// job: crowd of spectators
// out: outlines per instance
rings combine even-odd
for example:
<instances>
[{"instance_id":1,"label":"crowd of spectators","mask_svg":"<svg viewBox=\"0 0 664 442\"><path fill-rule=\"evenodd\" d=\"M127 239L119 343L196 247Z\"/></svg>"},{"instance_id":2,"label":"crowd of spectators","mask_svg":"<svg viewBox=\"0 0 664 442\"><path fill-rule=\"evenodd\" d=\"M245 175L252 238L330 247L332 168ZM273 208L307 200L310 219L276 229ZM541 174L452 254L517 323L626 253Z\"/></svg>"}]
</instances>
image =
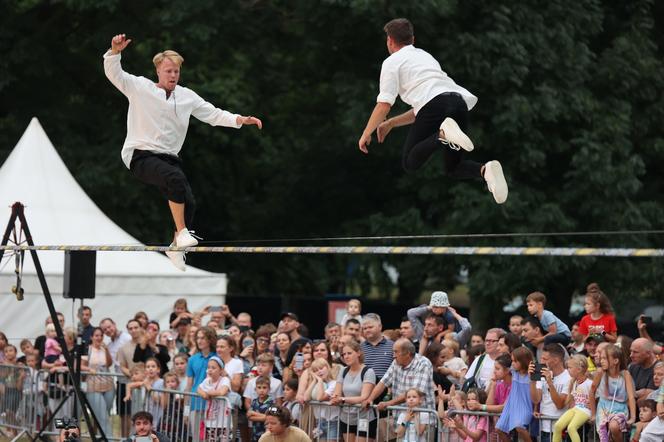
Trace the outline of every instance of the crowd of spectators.
<instances>
[{"instance_id":1,"label":"crowd of spectators","mask_svg":"<svg viewBox=\"0 0 664 442\"><path fill-rule=\"evenodd\" d=\"M603 442L629 440L651 442L664 440L664 367L660 345L650 338L647 318L638 318L639 338L620 335L610 301L597 284L589 284L585 298L585 315L575 324L566 324L547 309L547 296L537 291L526 296L527 316L512 315L505 328L497 326L481 334L450 305L446 292L433 292L429 303L409 309L396 329L385 329L379 314L363 313L360 301L352 300L341 323L327 323L322 339L310 339L308 330L295 313L285 312L273 322L256 327L249 312L234 315L226 305L190 312L185 299L177 300L165 331L158 322L142 311L120 328L111 317L102 318L95 327L89 306L79 310L79 328L86 346L81 368L86 372L86 396L106 434L113 432L108 417L113 406L122 419L123 434L128 434L132 414L146 410L143 389L165 389L196 393L187 412L188 425L177 436L182 439L228 440L229 417L226 411L212 408L213 398L225 397L240 410L238 421L242 442L270 440L283 433L303 441L306 433L288 429L288 423L305 428L306 420L315 419L315 430L307 435L321 440L373 439L388 406L405 406L390 424L393 437L409 441L423 440L423 435L434 416L448 436L455 440L482 442L495 435L502 441L519 440L560 441L565 433L574 442L581 440L580 429ZM16 364L60 374L64 369L63 347L73 350L78 330L66 326L63 315L57 317L64 330L64 343L58 342L50 317L46 319L45 334L33 341L22 340L19 351L0 332L0 363L5 368ZM173 430L158 426L163 416L184 413L175 403L161 400L147 409L161 432ZM117 387L101 373L123 373L125 380ZM14 384L5 379L2 383L2 395ZM204 420L205 436L196 430ZM311 401L327 402L329 406L311 405Z\"/></svg>"}]
</instances>

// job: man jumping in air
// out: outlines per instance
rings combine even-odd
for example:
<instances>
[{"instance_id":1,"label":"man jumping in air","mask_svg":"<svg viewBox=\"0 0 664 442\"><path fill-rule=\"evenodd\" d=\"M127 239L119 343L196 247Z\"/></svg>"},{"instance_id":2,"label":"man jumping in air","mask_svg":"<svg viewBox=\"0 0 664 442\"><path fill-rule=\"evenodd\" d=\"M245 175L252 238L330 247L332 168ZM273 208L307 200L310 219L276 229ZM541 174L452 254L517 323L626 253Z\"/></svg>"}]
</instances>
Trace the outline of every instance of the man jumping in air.
<instances>
[{"instance_id":1,"label":"man jumping in air","mask_svg":"<svg viewBox=\"0 0 664 442\"><path fill-rule=\"evenodd\" d=\"M153 59L158 79L157 83L144 77L139 77L123 72L120 53L132 42L123 33L112 37L111 48L103 55L105 75L129 100L127 123L127 134L121 154L122 160L136 178L145 183L158 187L167 199L175 225L175 234L171 246L192 247L199 243L189 230L192 226L195 209L195 202L190 185L182 169L182 160L177 156L184 142L191 115L211 125L239 128L243 125L256 125L261 129L262 121L252 116L243 116L216 108L189 89L178 85L183 58L176 51L168 50L156 54ZM167 255L179 270L186 270L184 252L168 251Z\"/></svg>"},{"instance_id":2,"label":"man jumping in air","mask_svg":"<svg viewBox=\"0 0 664 442\"><path fill-rule=\"evenodd\" d=\"M470 152L475 147L465 132L468 125L468 112L477 102L477 98L464 88L456 84L441 68L440 64L427 52L414 46L413 26L407 19L399 18L386 23L384 30L387 35L387 46L390 56L383 62L380 78L380 90L375 107L359 141L359 149L367 155L372 134L376 129L379 144L383 142L392 128L412 124L403 149L403 166L406 171L418 170L435 151L443 150L445 172L456 179L483 178L498 205L504 203L508 195L508 189L500 162L490 161L483 165L473 161L463 159L461 149ZM398 95L406 103L412 106L411 110L395 117L385 120Z\"/></svg>"}]
</instances>

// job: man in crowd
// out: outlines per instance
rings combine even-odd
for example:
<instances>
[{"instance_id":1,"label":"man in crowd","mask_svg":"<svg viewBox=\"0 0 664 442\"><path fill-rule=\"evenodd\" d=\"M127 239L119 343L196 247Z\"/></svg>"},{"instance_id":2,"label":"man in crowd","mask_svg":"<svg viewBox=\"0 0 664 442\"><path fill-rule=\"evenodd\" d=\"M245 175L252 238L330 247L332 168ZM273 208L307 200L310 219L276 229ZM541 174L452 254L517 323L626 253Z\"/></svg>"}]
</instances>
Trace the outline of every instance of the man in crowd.
<instances>
[{"instance_id":1,"label":"man in crowd","mask_svg":"<svg viewBox=\"0 0 664 442\"><path fill-rule=\"evenodd\" d=\"M425 400L422 406L428 408L435 409L434 393L435 387L433 380L433 367L429 360L416 352L416 348L411 341L402 338L393 343L393 355L394 359L386 373L373 389L368 399L361 404L366 407L378 398L382 396L386 388L392 388L392 398L388 401L378 403L377 408L381 411L390 406L398 405L405 402L407 389L414 388L425 394Z\"/></svg>"},{"instance_id":2,"label":"man in crowd","mask_svg":"<svg viewBox=\"0 0 664 442\"><path fill-rule=\"evenodd\" d=\"M419 348L419 343L416 338L414 329L411 322L407 317L402 317L399 330L400 334L400 337L409 340L415 344L416 348Z\"/></svg>"},{"instance_id":3,"label":"man in crowd","mask_svg":"<svg viewBox=\"0 0 664 442\"><path fill-rule=\"evenodd\" d=\"M362 332L365 340L360 344L364 355L364 362L366 366L373 369L377 379L382 378L392 363L393 346L393 342L382 335L382 324L380 316L374 313L369 313L363 316L362 323Z\"/></svg>"},{"instance_id":4,"label":"man in crowd","mask_svg":"<svg viewBox=\"0 0 664 442\"><path fill-rule=\"evenodd\" d=\"M120 370L127 379L131 379L131 370L135 365L134 358L134 354L137 346L144 333L139 320L132 319L127 322L126 328L131 339L117 350L117 361ZM131 402L122 400L125 398L119 392L117 396L118 406L118 413L121 418L122 432L124 435L128 432L130 421ZM120 390L126 393L126 384L121 384Z\"/></svg>"},{"instance_id":5,"label":"man in crowd","mask_svg":"<svg viewBox=\"0 0 664 442\"><path fill-rule=\"evenodd\" d=\"M429 305L423 305L409 309L407 312L407 316L410 320L414 328L417 341L421 339L424 331L424 324L425 318L431 314L441 317L444 321L444 328L443 335L457 331L457 323L452 312L449 309L450 305L447 293L441 291L437 291L432 293L430 300Z\"/></svg>"},{"instance_id":6,"label":"man in crowd","mask_svg":"<svg viewBox=\"0 0 664 442\"><path fill-rule=\"evenodd\" d=\"M324 331L324 336L332 354L332 358L337 361L340 357L339 339L341 336L341 325L335 322L330 322L325 326Z\"/></svg>"},{"instance_id":7,"label":"man in crowd","mask_svg":"<svg viewBox=\"0 0 664 442\"><path fill-rule=\"evenodd\" d=\"M88 306L82 306L79 310L78 315L79 321L80 333L84 344L89 344L95 327L91 324L92 312L91 308Z\"/></svg>"},{"instance_id":8,"label":"man in crowd","mask_svg":"<svg viewBox=\"0 0 664 442\"><path fill-rule=\"evenodd\" d=\"M298 316L294 313L290 312L282 313L281 320L281 327L280 331L286 333L290 336L292 342L302 337L298 330L300 324Z\"/></svg>"},{"instance_id":9,"label":"man in crowd","mask_svg":"<svg viewBox=\"0 0 664 442\"><path fill-rule=\"evenodd\" d=\"M170 439L166 436L153 429L153 415L146 411L139 411L132 416L132 420L134 428L133 435L126 439L125 442L134 442L137 438L144 437L150 438L152 442L170 442Z\"/></svg>"},{"instance_id":10,"label":"man in crowd","mask_svg":"<svg viewBox=\"0 0 664 442\"><path fill-rule=\"evenodd\" d=\"M356 341L361 342L362 340L362 329L361 325L359 321L353 318L347 320L347 322L344 328L344 334L352 336Z\"/></svg>"},{"instance_id":11,"label":"man in crowd","mask_svg":"<svg viewBox=\"0 0 664 442\"><path fill-rule=\"evenodd\" d=\"M118 359L118 353L121 348L132 340L131 336L127 332L118 330L115 322L111 318L107 317L102 320L99 325L103 332L109 339L109 341L106 345L113 361L114 372L118 373L121 372L120 365Z\"/></svg>"},{"instance_id":12,"label":"man in crowd","mask_svg":"<svg viewBox=\"0 0 664 442\"><path fill-rule=\"evenodd\" d=\"M446 328L446 324L444 318L436 315L432 312L431 312L425 316L423 332L419 344L419 353L423 354L432 342L440 342L444 335Z\"/></svg>"},{"instance_id":13,"label":"man in crowd","mask_svg":"<svg viewBox=\"0 0 664 442\"><path fill-rule=\"evenodd\" d=\"M532 351L536 358L536 361L541 361L541 357L544 346L544 339L545 333L540 322L537 318L531 316L526 318L522 322L522 328L523 338L527 347Z\"/></svg>"},{"instance_id":14,"label":"man in crowd","mask_svg":"<svg viewBox=\"0 0 664 442\"><path fill-rule=\"evenodd\" d=\"M476 381L479 387L485 389L488 385L490 380L493 375L495 359L501 354L498 345L498 340L506 334L505 330L498 328L492 328L487 331L485 337L485 348L486 350L483 356L480 356L475 359L465 374L465 379L471 379L475 374L476 369L477 371Z\"/></svg>"},{"instance_id":15,"label":"man in crowd","mask_svg":"<svg viewBox=\"0 0 664 442\"><path fill-rule=\"evenodd\" d=\"M539 404L539 413L536 417L543 415L557 418L561 416L567 409L566 403L568 390L571 378L568 372L565 368L565 349L559 344L548 344L543 348L541 361L542 365L542 379L536 382L531 380L530 387L531 399L534 404ZM546 419L541 422L541 437L540 442L551 442L552 438L552 420Z\"/></svg>"},{"instance_id":16,"label":"man in crowd","mask_svg":"<svg viewBox=\"0 0 664 442\"><path fill-rule=\"evenodd\" d=\"M654 366L657 361L653 351L653 342L643 338L637 338L632 343L630 349L630 355L631 363L628 369L634 381L635 387L636 400L645 399L651 392L657 388L654 383Z\"/></svg>"}]
</instances>

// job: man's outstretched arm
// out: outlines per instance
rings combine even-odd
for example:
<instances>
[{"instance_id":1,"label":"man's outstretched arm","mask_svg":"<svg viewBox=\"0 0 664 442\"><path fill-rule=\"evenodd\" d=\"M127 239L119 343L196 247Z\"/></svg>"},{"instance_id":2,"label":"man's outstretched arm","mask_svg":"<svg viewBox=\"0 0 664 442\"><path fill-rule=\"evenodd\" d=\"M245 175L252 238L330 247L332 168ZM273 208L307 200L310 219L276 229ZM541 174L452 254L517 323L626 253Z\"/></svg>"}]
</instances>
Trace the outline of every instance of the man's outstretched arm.
<instances>
[{"instance_id":1,"label":"man's outstretched arm","mask_svg":"<svg viewBox=\"0 0 664 442\"><path fill-rule=\"evenodd\" d=\"M386 117L389 113L391 108L390 104L383 102L378 102L375 107L369 119L361 137L358 143L360 150L366 154L368 153L368 146L371 141L371 136L380 123L384 121Z\"/></svg>"},{"instance_id":2,"label":"man's outstretched arm","mask_svg":"<svg viewBox=\"0 0 664 442\"><path fill-rule=\"evenodd\" d=\"M120 54L130 43L132 39L127 39L125 34L118 34L111 39L111 49L104 54L104 70L107 77L124 95L128 96L132 93L133 87L138 78L123 71L120 60Z\"/></svg>"}]
</instances>

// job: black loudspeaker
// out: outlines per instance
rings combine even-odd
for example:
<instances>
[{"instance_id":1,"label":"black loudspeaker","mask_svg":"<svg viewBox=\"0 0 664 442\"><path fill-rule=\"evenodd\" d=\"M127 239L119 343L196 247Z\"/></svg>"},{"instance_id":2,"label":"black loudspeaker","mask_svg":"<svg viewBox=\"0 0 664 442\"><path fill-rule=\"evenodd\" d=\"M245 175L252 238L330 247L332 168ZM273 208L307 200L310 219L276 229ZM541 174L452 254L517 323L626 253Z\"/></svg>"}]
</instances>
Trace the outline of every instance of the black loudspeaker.
<instances>
[{"instance_id":1,"label":"black loudspeaker","mask_svg":"<svg viewBox=\"0 0 664 442\"><path fill-rule=\"evenodd\" d=\"M90 299L95 298L96 266L96 251L65 251L65 257L63 297L67 299Z\"/></svg>"}]
</instances>

